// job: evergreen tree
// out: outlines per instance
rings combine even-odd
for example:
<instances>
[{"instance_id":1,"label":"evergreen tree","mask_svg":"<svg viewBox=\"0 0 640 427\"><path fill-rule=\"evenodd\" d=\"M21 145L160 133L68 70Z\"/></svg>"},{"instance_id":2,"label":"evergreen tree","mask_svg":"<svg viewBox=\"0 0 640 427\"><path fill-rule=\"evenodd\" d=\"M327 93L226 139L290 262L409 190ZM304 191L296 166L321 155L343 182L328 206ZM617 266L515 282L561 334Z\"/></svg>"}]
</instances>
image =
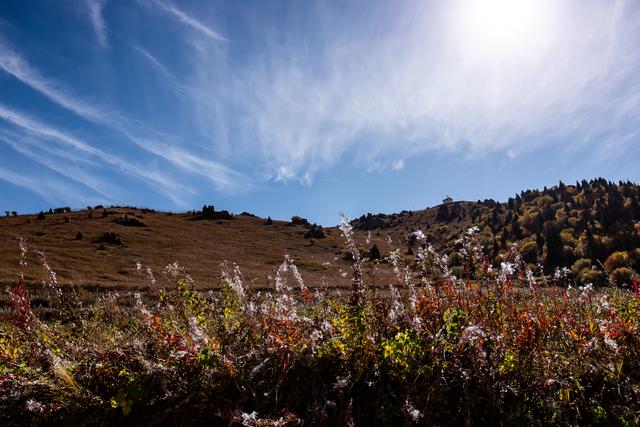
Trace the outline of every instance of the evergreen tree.
<instances>
[{"instance_id":1,"label":"evergreen tree","mask_svg":"<svg viewBox=\"0 0 640 427\"><path fill-rule=\"evenodd\" d=\"M515 214L512 219L511 224L513 237L518 240L522 238L522 234L519 222L518 220L519 218L517 214Z\"/></svg>"},{"instance_id":2,"label":"evergreen tree","mask_svg":"<svg viewBox=\"0 0 640 427\"><path fill-rule=\"evenodd\" d=\"M562 249L563 245L561 240L559 227L557 225L554 221L547 221L544 225L544 231L547 253L545 266L551 270L563 264L563 256Z\"/></svg>"}]
</instances>

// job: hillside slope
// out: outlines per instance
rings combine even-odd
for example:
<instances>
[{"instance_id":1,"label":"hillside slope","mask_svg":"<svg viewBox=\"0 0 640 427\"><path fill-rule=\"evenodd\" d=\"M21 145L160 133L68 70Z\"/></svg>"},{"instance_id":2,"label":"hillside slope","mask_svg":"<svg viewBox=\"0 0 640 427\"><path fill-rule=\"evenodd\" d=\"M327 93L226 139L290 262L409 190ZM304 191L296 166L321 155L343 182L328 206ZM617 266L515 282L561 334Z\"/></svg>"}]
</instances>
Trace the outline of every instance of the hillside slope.
<instances>
[{"instance_id":1,"label":"hillside slope","mask_svg":"<svg viewBox=\"0 0 640 427\"><path fill-rule=\"evenodd\" d=\"M43 249L61 284L74 284L89 287L138 285L147 280L136 268L136 262L150 266L159 277L167 264L178 261L202 288L216 287L221 262L238 263L249 283L256 287L270 286L276 270L286 254L294 258L309 286L346 286L349 282L349 255L339 229L317 227L296 216L290 221L270 221L248 214L234 215L205 206L198 212L175 214L125 207L98 208L87 210L0 218L0 240L4 248L0 255L0 283L14 283L19 271L19 252L16 239L21 236ZM421 230L434 247L448 255L450 268L458 276L464 274L458 239L469 227L478 227L480 243L488 260L496 266L507 259L510 248L515 244L525 261L534 271L543 263L546 275L561 267L571 268L579 283L604 284L609 277L619 284L630 282L640 265L640 186L628 182L615 184L601 179L537 190L524 191L503 203L490 200L473 202L457 201L418 211L405 211L395 214L368 214L353 220L356 241L365 257L375 244L383 257L377 268L381 280L392 280L391 267L383 261L390 251L401 248L409 265L419 242L409 236L416 230ZM26 280L33 284L42 280L46 272L32 259L26 270Z\"/></svg>"},{"instance_id":2,"label":"hillside slope","mask_svg":"<svg viewBox=\"0 0 640 427\"><path fill-rule=\"evenodd\" d=\"M631 281L633 275L640 267L640 186L629 182L611 183L601 178L588 182L584 180L573 185L560 184L551 188L524 191L504 203L488 200L473 202L453 202L422 211L412 212L407 211L391 215L364 215L353 222L355 229L375 235L387 234L399 240L413 230L420 229L426 234L428 242L449 255L450 266L455 270L462 262L457 241L463 231L473 226L478 227L484 253L495 266L507 258L510 249L514 243L525 260L535 271L541 263L548 275L558 268L570 268L579 282L601 284L609 274L618 284ZM404 239L405 248L411 254L414 242Z\"/></svg>"},{"instance_id":3,"label":"hillside slope","mask_svg":"<svg viewBox=\"0 0 640 427\"><path fill-rule=\"evenodd\" d=\"M60 283L88 286L124 286L148 282L144 275L137 271L136 262L150 266L159 281L167 264L177 262L192 276L200 287L216 287L221 262L238 263L247 280L255 287L266 286L286 254L290 255L300 267L306 280L319 285L325 276L328 283L337 284L347 280L340 275L340 268L348 269L349 263L340 258L342 241L338 229L322 229L325 237L313 239L307 234L316 229L310 225L276 221L268 225L266 220L247 215L230 215L217 212L213 215L185 213L173 214L131 208L114 207L108 208L49 214L11 217L1 217L0 222L0 240L4 249L0 254L0 281L5 284L14 282L19 272L19 252L17 237L22 236L43 250ZM46 274L35 259L31 259L24 274L28 283L41 281Z\"/></svg>"}]
</instances>

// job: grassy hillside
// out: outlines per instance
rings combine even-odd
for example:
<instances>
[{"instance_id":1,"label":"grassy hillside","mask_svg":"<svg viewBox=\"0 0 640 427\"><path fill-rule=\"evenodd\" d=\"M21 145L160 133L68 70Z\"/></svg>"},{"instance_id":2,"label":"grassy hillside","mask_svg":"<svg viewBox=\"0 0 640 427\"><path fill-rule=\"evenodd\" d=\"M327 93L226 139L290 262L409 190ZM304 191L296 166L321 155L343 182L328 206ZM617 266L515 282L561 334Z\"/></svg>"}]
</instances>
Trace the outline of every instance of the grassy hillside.
<instances>
[{"instance_id":1,"label":"grassy hillside","mask_svg":"<svg viewBox=\"0 0 640 427\"><path fill-rule=\"evenodd\" d=\"M216 287L220 264L225 261L241 264L249 284L254 287L264 287L286 253L294 258L311 283L321 283L323 277L329 282L338 284L345 281L340 274L340 268L348 268L349 263L341 259L341 252L344 244L337 229L322 230L323 237L312 238L314 227L303 223L294 224L284 221L270 221L248 215L204 215L200 212L196 213L171 214L136 208L114 207L52 214L6 217L0 218L0 238L4 249L0 254L0 281L6 284L15 282L19 269L18 261L19 253L15 238L21 236L46 251L49 264L57 272L59 284L73 284L87 286L120 287L140 284L141 277L136 270L136 261L149 266L157 273L175 261L184 266L201 287ZM44 278L42 270L36 263L29 263L25 272L26 283L37 283Z\"/></svg>"},{"instance_id":2,"label":"grassy hillside","mask_svg":"<svg viewBox=\"0 0 640 427\"><path fill-rule=\"evenodd\" d=\"M176 261L188 270L200 288L217 287L219 265L224 261L240 264L251 287L265 287L286 254L293 257L311 287L327 284L344 287L349 282L344 276L351 263L351 257L337 227L319 228L298 217L290 221L270 221L247 214L234 215L205 206L202 210L177 214L121 207L0 218L0 240L6 249L0 253L0 283L13 283L18 273L18 250L14 240L21 235L46 251L50 264L58 273L58 283L84 286L123 287L137 285L140 281L135 262L147 265L157 272ZM449 267L457 277L468 277L470 273L459 239L463 232L474 226L478 228L483 255L496 268L512 257L513 244L533 272L551 275L558 268L570 268L572 277L580 284L605 285L609 279L618 285L629 284L640 265L640 187L631 183L613 183L598 179L537 190L526 190L502 203L491 200L473 202L456 201L419 211L405 211L395 214L364 215L352 221L355 239L364 257L375 246L380 253L381 261L377 266L381 277L391 277L391 266L385 260L393 249L400 247L410 266L415 267L415 252L425 241L418 241L414 232L421 229L428 243L448 256ZM43 270L31 263L25 271L26 283L39 283L43 278Z\"/></svg>"}]
</instances>

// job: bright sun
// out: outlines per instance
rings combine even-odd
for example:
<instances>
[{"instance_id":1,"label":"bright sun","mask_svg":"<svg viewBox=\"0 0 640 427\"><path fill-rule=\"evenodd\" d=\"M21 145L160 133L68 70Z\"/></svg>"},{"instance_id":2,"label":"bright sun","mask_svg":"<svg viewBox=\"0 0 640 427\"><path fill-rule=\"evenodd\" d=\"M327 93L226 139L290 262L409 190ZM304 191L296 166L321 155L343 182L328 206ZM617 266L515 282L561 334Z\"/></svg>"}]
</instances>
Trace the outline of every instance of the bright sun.
<instances>
[{"instance_id":1,"label":"bright sun","mask_svg":"<svg viewBox=\"0 0 640 427\"><path fill-rule=\"evenodd\" d=\"M471 48L479 53L489 53L508 54L517 50L536 48L544 44L549 34L550 18L550 0L464 0L459 3L454 17L461 41L467 48Z\"/></svg>"}]
</instances>

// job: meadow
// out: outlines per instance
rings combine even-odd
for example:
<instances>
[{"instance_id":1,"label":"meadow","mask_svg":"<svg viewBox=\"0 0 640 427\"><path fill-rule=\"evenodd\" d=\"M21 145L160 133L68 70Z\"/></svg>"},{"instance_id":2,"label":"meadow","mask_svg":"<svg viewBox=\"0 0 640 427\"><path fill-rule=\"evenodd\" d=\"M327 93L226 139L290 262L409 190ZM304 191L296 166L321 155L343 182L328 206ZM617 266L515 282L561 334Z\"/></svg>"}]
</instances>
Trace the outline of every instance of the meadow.
<instances>
[{"instance_id":1,"label":"meadow","mask_svg":"<svg viewBox=\"0 0 640 427\"><path fill-rule=\"evenodd\" d=\"M139 288L121 292L105 291L89 301L69 286L60 286L42 250L23 239L18 239L22 268L35 263L42 267L46 278L37 293L47 309L32 307L33 292L20 276L8 290L11 305L3 310L0 325L0 421L5 425L66 423L102 425L136 423L151 425L198 424L262 426L311 425L638 425L640 421L640 309L637 279L626 287L575 285L568 269L557 269L553 276L534 273L513 246L499 267L491 264L483 254L477 230L471 228L460 240L463 277L453 275L446 257L431 247L421 232L414 233L417 247L413 263L398 249L387 257L396 279L380 281L378 261L367 259L356 245L350 223L343 221L341 230L352 259L350 289L336 289L330 286L307 287L294 259L288 257L274 270L271 289L256 290L247 284L238 265L222 263L216 290L201 290L183 267L174 262L159 272L138 263Z\"/></svg>"}]
</instances>

